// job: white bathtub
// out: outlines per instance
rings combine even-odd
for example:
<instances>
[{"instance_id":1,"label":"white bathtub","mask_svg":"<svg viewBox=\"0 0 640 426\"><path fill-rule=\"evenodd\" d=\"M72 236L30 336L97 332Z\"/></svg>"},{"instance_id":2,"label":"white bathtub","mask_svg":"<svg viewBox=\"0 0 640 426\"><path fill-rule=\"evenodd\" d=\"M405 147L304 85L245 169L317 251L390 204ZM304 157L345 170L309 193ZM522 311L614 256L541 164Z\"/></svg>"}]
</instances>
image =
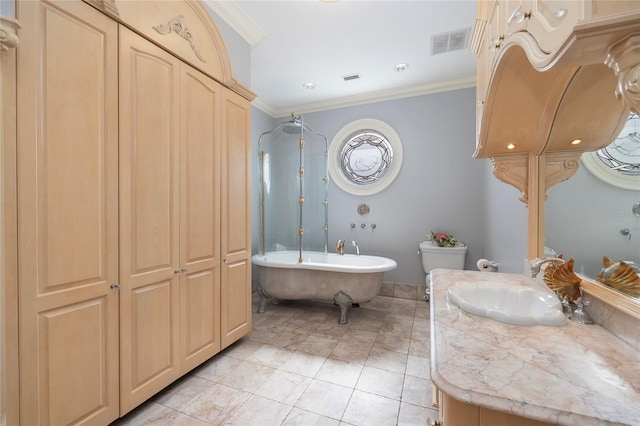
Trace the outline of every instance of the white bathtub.
<instances>
[{"instance_id":1,"label":"white bathtub","mask_svg":"<svg viewBox=\"0 0 640 426\"><path fill-rule=\"evenodd\" d=\"M258 291L260 298L258 313L264 312L266 302L269 298L292 300L309 299L335 302L341 309L339 324L347 324L347 311L349 306L370 301L379 293L384 273L394 269L398 266L394 260L376 256L313 252L303 252L303 263L298 262L299 251L276 251L252 256L252 261L258 268L259 280Z\"/></svg>"}]
</instances>

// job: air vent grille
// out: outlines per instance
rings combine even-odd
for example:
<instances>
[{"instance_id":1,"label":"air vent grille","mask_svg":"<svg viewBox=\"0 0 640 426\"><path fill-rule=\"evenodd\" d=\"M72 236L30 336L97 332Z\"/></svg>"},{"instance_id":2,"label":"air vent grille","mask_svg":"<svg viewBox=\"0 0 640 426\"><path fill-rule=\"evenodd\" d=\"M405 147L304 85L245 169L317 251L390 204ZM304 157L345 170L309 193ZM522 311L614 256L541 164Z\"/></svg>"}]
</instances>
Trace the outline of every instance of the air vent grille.
<instances>
[{"instance_id":1,"label":"air vent grille","mask_svg":"<svg viewBox=\"0 0 640 426\"><path fill-rule=\"evenodd\" d=\"M431 36L431 56L452 51L467 49L471 27L463 29L439 34Z\"/></svg>"},{"instance_id":2,"label":"air vent grille","mask_svg":"<svg viewBox=\"0 0 640 426\"><path fill-rule=\"evenodd\" d=\"M360 78L360 74L359 73L355 73L355 74L346 75L342 77L344 81L348 81L355 80Z\"/></svg>"}]
</instances>

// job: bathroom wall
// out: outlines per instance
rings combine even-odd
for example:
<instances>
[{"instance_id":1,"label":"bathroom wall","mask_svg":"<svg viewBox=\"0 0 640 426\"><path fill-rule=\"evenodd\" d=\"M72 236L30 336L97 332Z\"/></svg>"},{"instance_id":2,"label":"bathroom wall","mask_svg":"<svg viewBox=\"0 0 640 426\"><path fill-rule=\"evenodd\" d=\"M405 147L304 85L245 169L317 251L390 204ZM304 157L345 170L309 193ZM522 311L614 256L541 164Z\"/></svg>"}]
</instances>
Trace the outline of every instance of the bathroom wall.
<instances>
[{"instance_id":1,"label":"bathroom wall","mask_svg":"<svg viewBox=\"0 0 640 426\"><path fill-rule=\"evenodd\" d=\"M527 257L527 222L528 213L526 205L519 200L520 190L499 180L493 175L491 162L484 159L484 190L485 202L484 206L483 247L482 255L499 263L499 272L516 273L524 273L524 263Z\"/></svg>"},{"instance_id":2,"label":"bathroom wall","mask_svg":"<svg viewBox=\"0 0 640 426\"><path fill-rule=\"evenodd\" d=\"M251 66L251 46L222 19L207 7L207 9L212 17L225 43L226 48L230 58L233 77L242 85L251 89L251 80L250 76ZM208 4L204 3L205 7Z\"/></svg>"},{"instance_id":3,"label":"bathroom wall","mask_svg":"<svg viewBox=\"0 0 640 426\"><path fill-rule=\"evenodd\" d=\"M15 7L14 0L0 0L0 15L11 18L14 18L15 11Z\"/></svg>"},{"instance_id":4,"label":"bathroom wall","mask_svg":"<svg viewBox=\"0 0 640 426\"><path fill-rule=\"evenodd\" d=\"M469 246L466 262L467 269L473 269L483 250L484 201L482 184L485 160L473 160L475 125L475 89L465 89L305 114L305 122L315 131L324 134L330 141L343 126L356 119L373 118L384 121L395 129L403 143L404 159L402 168L395 182L382 192L372 196L356 196L346 193L332 183L329 189L329 240L344 239L349 243L353 240L357 241L363 254L379 255L392 258L398 263L398 269L385 274L385 280L391 282L424 284L424 276L420 257L417 253L419 243L425 239L430 230L450 233ZM356 210L360 203L369 204L371 211L367 216L359 216ZM356 251L348 243L346 253ZM356 228L351 230L350 223L356 224ZM287 120L285 116L275 122ZM360 224L365 224L367 228L361 229ZM370 229L375 222L376 230Z\"/></svg>"},{"instance_id":5,"label":"bathroom wall","mask_svg":"<svg viewBox=\"0 0 640 426\"><path fill-rule=\"evenodd\" d=\"M498 261L502 272L521 273L526 251L526 208L518 199L518 190L497 180L492 174L489 160L472 158L475 145L475 88L470 88L395 100L304 114L305 122L330 140L346 123L363 118L374 118L384 121L394 128L403 142L404 154L403 167L395 182L380 194L360 198L346 193L333 184L330 185L330 243L337 239L356 240L364 254L382 255L398 261L398 269L385 275L385 281L424 285L424 278L418 246L431 230L450 233L469 246L465 268L476 270L476 260L483 257ZM257 144L259 135L289 117L273 118L258 108L252 107L252 245L254 254L258 251L259 240ZM222 20L212 13L226 44L231 60L235 79L250 88L250 46ZM371 212L362 218L355 209L361 203L369 204ZM356 230L349 229L351 222L356 224ZM376 223L376 231L371 231L371 223ZM346 252L354 252L349 245ZM364 222L366 230L359 228Z\"/></svg>"}]
</instances>

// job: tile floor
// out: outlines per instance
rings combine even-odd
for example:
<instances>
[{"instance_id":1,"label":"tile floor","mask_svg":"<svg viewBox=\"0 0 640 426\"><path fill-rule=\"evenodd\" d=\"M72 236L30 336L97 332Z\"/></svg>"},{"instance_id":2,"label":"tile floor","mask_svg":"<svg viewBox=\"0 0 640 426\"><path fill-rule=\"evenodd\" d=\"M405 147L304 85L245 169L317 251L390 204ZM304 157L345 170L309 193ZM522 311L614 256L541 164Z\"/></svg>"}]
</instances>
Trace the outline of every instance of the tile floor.
<instances>
[{"instance_id":1,"label":"tile floor","mask_svg":"<svg viewBox=\"0 0 640 426\"><path fill-rule=\"evenodd\" d=\"M254 426L291 425L426 425L428 417L437 418L439 412L431 405L432 389L429 374L429 305L426 301L379 296L370 302L349 310L349 324L342 326L338 324L339 308L331 304L306 301L284 301L276 305L268 304L265 313L253 315L253 328L250 334L223 351L118 421L113 425L250 425Z\"/></svg>"}]
</instances>

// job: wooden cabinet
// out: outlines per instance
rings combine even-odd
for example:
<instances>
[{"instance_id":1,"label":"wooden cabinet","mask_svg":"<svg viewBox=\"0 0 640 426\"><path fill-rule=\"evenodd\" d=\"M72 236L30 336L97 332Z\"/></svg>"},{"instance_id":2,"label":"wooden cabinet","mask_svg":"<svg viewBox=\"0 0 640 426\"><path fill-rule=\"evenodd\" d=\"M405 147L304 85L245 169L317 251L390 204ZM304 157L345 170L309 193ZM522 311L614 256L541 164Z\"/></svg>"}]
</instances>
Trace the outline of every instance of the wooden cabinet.
<instances>
[{"instance_id":1,"label":"wooden cabinet","mask_svg":"<svg viewBox=\"0 0 640 426\"><path fill-rule=\"evenodd\" d=\"M15 97L1 94L16 107L16 163L3 170L13 170L17 188L1 195L17 213L13 231L17 236L17 256L2 255L4 259L15 259L17 296L8 301L7 315L17 311L11 343L18 347L18 360L2 363L3 369L19 368L19 376L8 391L18 393L10 422L18 424L108 424L249 332L251 325L249 161L250 139L250 93L231 79L225 50L216 51L221 39L203 5L189 1L167 3L161 7L167 23L176 16L198 19L194 38L207 31L199 47L217 58L221 77L229 76L231 83L219 81L118 22L120 16L79 1L17 1L15 13L22 26L15 64ZM191 52L189 40L179 37L171 42ZM90 1L94 6L113 7L113 2ZM136 4L138 13L154 3Z\"/></svg>"},{"instance_id":2,"label":"wooden cabinet","mask_svg":"<svg viewBox=\"0 0 640 426\"><path fill-rule=\"evenodd\" d=\"M441 392L440 393L440 406L441 420L440 424L443 426L549 426L549 423L534 420L511 414L494 410L479 406L459 401Z\"/></svg>"},{"instance_id":3,"label":"wooden cabinet","mask_svg":"<svg viewBox=\"0 0 640 426\"><path fill-rule=\"evenodd\" d=\"M639 30L640 9L635 9L627 2L610 3L601 1L525 0L502 0L478 2L478 22L474 30L472 49L478 56L477 79L477 136L475 158L491 157L501 179L509 172L509 183L515 182L524 195L520 198L526 202L528 177L521 174L528 169L528 155L539 156L548 152L573 152L576 159L584 150L594 150L606 145L611 141L621 119L628 116L627 107L617 99L626 96L631 99L634 95L626 95L628 85L620 80L626 72L615 71L622 62L628 67L632 62L633 48L625 48L619 55L627 58L613 60L612 46ZM578 145L571 145L577 134L584 141ZM605 119L599 112L603 110L610 118ZM560 114L561 109L567 110L569 114ZM596 91L604 97L589 94ZM562 115L572 116L567 121Z\"/></svg>"},{"instance_id":4,"label":"wooden cabinet","mask_svg":"<svg viewBox=\"0 0 640 426\"><path fill-rule=\"evenodd\" d=\"M223 259L221 291L222 303L222 348L226 347L251 330L251 286L246 284L251 282L250 202L248 191L241 190L249 185L250 171L249 141L250 129L250 105L246 99L227 91L223 98L223 113L222 192L222 253Z\"/></svg>"},{"instance_id":5,"label":"wooden cabinet","mask_svg":"<svg viewBox=\"0 0 640 426\"><path fill-rule=\"evenodd\" d=\"M118 191L117 24L86 4L75 2L48 3L26 1L17 3L17 13L23 28L17 55L18 62L17 75L17 148L19 328L20 424L106 424L118 417L118 383L119 365L118 322L119 294L110 287L118 282Z\"/></svg>"},{"instance_id":6,"label":"wooden cabinet","mask_svg":"<svg viewBox=\"0 0 640 426\"><path fill-rule=\"evenodd\" d=\"M129 183L121 190L121 252L123 269L121 319L122 327L122 411L127 412L187 371L198 365L249 332L251 325L250 259L248 177L250 115L249 102L236 94L226 92L212 79L170 55L131 31L121 28L120 44L121 52L121 136L121 181ZM221 269L221 252L225 265Z\"/></svg>"},{"instance_id":7,"label":"wooden cabinet","mask_svg":"<svg viewBox=\"0 0 640 426\"><path fill-rule=\"evenodd\" d=\"M180 265L179 156L180 142L179 91L180 63L176 58L125 28L120 28L120 211L121 305L120 309L121 371L121 411L125 413L179 377L179 313L180 303L179 283Z\"/></svg>"},{"instance_id":8,"label":"wooden cabinet","mask_svg":"<svg viewBox=\"0 0 640 426\"><path fill-rule=\"evenodd\" d=\"M221 350L221 329L220 320L221 312L220 291L221 269L221 236L225 227L221 228L221 159L222 87L206 75L183 63L180 69L180 248L180 350L179 357L182 373L190 370ZM247 187L240 183L234 190L243 195L247 193ZM250 289L250 280L245 280L237 285Z\"/></svg>"},{"instance_id":9,"label":"wooden cabinet","mask_svg":"<svg viewBox=\"0 0 640 426\"><path fill-rule=\"evenodd\" d=\"M526 28L536 42L541 51L550 54L558 50L571 35L574 27L578 22L584 18L584 9L587 5L586 2L571 0L536 0L533 4L527 5L522 9L524 13L530 15L529 19L522 22L526 22Z\"/></svg>"}]
</instances>

